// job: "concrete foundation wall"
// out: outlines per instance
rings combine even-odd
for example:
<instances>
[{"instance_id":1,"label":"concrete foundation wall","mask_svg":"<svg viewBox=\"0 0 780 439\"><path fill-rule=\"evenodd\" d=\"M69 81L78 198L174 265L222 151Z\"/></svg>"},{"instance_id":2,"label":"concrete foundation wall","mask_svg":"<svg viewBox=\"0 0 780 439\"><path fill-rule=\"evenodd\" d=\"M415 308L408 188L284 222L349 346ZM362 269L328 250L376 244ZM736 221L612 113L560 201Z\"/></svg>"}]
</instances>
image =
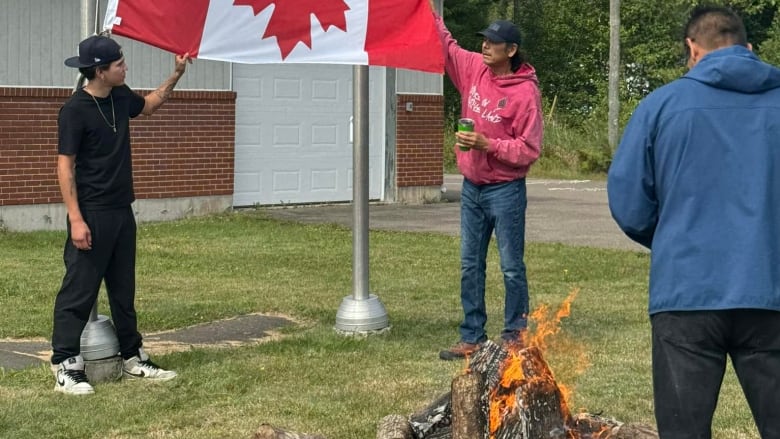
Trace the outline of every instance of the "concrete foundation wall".
<instances>
[{"instance_id":1,"label":"concrete foundation wall","mask_svg":"<svg viewBox=\"0 0 780 439\"><path fill-rule=\"evenodd\" d=\"M397 194L397 202L407 204L424 204L433 203L441 201L441 186L415 186L413 187L399 187Z\"/></svg>"},{"instance_id":2,"label":"concrete foundation wall","mask_svg":"<svg viewBox=\"0 0 780 439\"><path fill-rule=\"evenodd\" d=\"M232 209L232 196L204 196L198 197L155 199L146 199L138 200L132 205L138 222L164 221L223 212ZM53 203L51 204L21 205L0 206L0 229L21 232L43 230L66 230L66 211L63 203Z\"/></svg>"}]
</instances>

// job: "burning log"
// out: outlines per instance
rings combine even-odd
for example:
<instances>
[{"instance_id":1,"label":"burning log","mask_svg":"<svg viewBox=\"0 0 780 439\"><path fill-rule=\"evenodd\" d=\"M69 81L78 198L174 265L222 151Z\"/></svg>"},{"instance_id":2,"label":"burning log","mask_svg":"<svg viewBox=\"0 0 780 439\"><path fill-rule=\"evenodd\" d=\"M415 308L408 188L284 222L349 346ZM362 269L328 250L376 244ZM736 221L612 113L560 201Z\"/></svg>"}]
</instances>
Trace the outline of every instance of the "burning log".
<instances>
[{"instance_id":1,"label":"burning log","mask_svg":"<svg viewBox=\"0 0 780 439\"><path fill-rule=\"evenodd\" d=\"M490 402L489 414L491 437L498 439L521 438L525 439L536 438L547 438L562 439L566 437L566 425L570 415L562 394L538 348L532 347L514 352L511 352L502 365L500 379L498 385L488 389Z\"/></svg>"},{"instance_id":2,"label":"burning log","mask_svg":"<svg viewBox=\"0 0 780 439\"><path fill-rule=\"evenodd\" d=\"M590 439L605 439L607 438L614 439L613 432L621 427L621 423L611 419L604 418L600 416L586 413L579 413L573 417L571 425L575 431L579 432L581 438Z\"/></svg>"},{"instance_id":3,"label":"burning log","mask_svg":"<svg viewBox=\"0 0 780 439\"><path fill-rule=\"evenodd\" d=\"M469 370L480 373L485 379L485 386L492 388L496 387L500 379L501 373L501 367L508 355L508 351L501 346L491 341L485 341L480 347L469 359Z\"/></svg>"},{"instance_id":4,"label":"burning log","mask_svg":"<svg viewBox=\"0 0 780 439\"><path fill-rule=\"evenodd\" d=\"M412 436L377 436L378 439L608 439L657 439L658 435L652 427L639 424L624 424L617 421L585 413L572 416L561 391L543 357L540 349L534 346L524 349L507 349L488 340L470 357L467 371L453 379L451 392L445 394L419 412L411 415L408 422ZM392 422L402 424L397 417Z\"/></svg>"},{"instance_id":5,"label":"burning log","mask_svg":"<svg viewBox=\"0 0 780 439\"><path fill-rule=\"evenodd\" d=\"M488 341L473 355L469 364L471 370L481 374L485 383L480 400L487 406L487 418L489 422L489 436L494 439L562 438L566 437L566 424L570 415L562 395L539 349L534 347L509 352L495 343ZM453 386L453 413L455 410L455 391ZM483 433L482 437L488 437Z\"/></svg>"}]
</instances>

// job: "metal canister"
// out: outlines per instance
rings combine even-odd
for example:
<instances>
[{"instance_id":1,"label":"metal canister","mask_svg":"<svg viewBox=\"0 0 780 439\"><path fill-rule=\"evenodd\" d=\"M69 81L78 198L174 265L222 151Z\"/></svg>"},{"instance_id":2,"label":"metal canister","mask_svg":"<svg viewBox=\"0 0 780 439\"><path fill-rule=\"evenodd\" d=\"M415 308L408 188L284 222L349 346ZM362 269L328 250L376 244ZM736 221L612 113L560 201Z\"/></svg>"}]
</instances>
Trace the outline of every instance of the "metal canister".
<instances>
[{"instance_id":1,"label":"metal canister","mask_svg":"<svg viewBox=\"0 0 780 439\"><path fill-rule=\"evenodd\" d=\"M474 131L474 123L473 119L467 118L460 118L458 121L457 131L472 132ZM459 144L458 145L461 151L469 151L470 147Z\"/></svg>"},{"instance_id":2,"label":"metal canister","mask_svg":"<svg viewBox=\"0 0 780 439\"><path fill-rule=\"evenodd\" d=\"M473 119L467 118L460 118L458 121L458 131L462 131L471 132L474 130L474 123Z\"/></svg>"}]
</instances>

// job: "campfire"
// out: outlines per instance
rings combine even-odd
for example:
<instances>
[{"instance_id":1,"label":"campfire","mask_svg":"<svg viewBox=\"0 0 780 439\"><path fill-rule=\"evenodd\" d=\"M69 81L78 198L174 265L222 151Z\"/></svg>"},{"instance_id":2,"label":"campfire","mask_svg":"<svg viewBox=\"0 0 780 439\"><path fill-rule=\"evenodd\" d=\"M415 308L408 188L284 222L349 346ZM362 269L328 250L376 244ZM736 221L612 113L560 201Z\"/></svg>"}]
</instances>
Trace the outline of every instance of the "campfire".
<instances>
[{"instance_id":1,"label":"campfire","mask_svg":"<svg viewBox=\"0 0 780 439\"><path fill-rule=\"evenodd\" d=\"M552 336L559 332L561 319L569 316L572 303L580 290L574 289L555 313L551 313L549 307L543 306L533 312L530 317L533 329L520 343L500 345L491 341L484 343L467 361L466 369L453 379L450 391L419 412L407 418L396 415L386 416L379 424L377 439L631 439L659 438L653 427L636 424L626 424L613 419L583 412L573 415L569 409L572 391L557 382L543 355ZM573 360L585 365L584 355Z\"/></svg>"},{"instance_id":2,"label":"campfire","mask_svg":"<svg viewBox=\"0 0 780 439\"><path fill-rule=\"evenodd\" d=\"M560 331L560 320L570 315L571 305L580 290L574 289L554 314L544 305L530 315L532 330L527 333L520 342L514 344L486 342L467 359L465 370L452 380L451 389L424 408L408 417L397 415L386 416L378 424L376 439L658 439L658 434L652 427L640 424L628 424L606 417L583 412L572 415L570 408L571 390L557 382L542 354L547 351L549 340ZM321 436L302 435L265 426L264 435L259 429L254 439L320 439ZM583 352L572 355L579 366L587 364Z\"/></svg>"}]
</instances>

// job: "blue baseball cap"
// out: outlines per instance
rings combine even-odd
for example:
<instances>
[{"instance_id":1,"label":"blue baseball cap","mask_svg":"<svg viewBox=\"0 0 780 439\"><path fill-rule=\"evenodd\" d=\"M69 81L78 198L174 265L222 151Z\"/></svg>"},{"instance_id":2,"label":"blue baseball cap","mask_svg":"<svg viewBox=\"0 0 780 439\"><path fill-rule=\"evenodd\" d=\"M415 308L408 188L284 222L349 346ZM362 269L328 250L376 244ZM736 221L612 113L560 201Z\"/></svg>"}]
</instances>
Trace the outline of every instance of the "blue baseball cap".
<instances>
[{"instance_id":1,"label":"blue baseball cap","mask_svg":"<svg viewBox=\"0 0 780 439\"><path fill-rule=\"evenodd\" d=\"M503 42L512 43L520 45L521 41L521 37L519 29L512 22L505 20L497 20L492 23L485 29L476 34L486 37L490 41L499 43Z\"/></svg>"}]
</instances>

